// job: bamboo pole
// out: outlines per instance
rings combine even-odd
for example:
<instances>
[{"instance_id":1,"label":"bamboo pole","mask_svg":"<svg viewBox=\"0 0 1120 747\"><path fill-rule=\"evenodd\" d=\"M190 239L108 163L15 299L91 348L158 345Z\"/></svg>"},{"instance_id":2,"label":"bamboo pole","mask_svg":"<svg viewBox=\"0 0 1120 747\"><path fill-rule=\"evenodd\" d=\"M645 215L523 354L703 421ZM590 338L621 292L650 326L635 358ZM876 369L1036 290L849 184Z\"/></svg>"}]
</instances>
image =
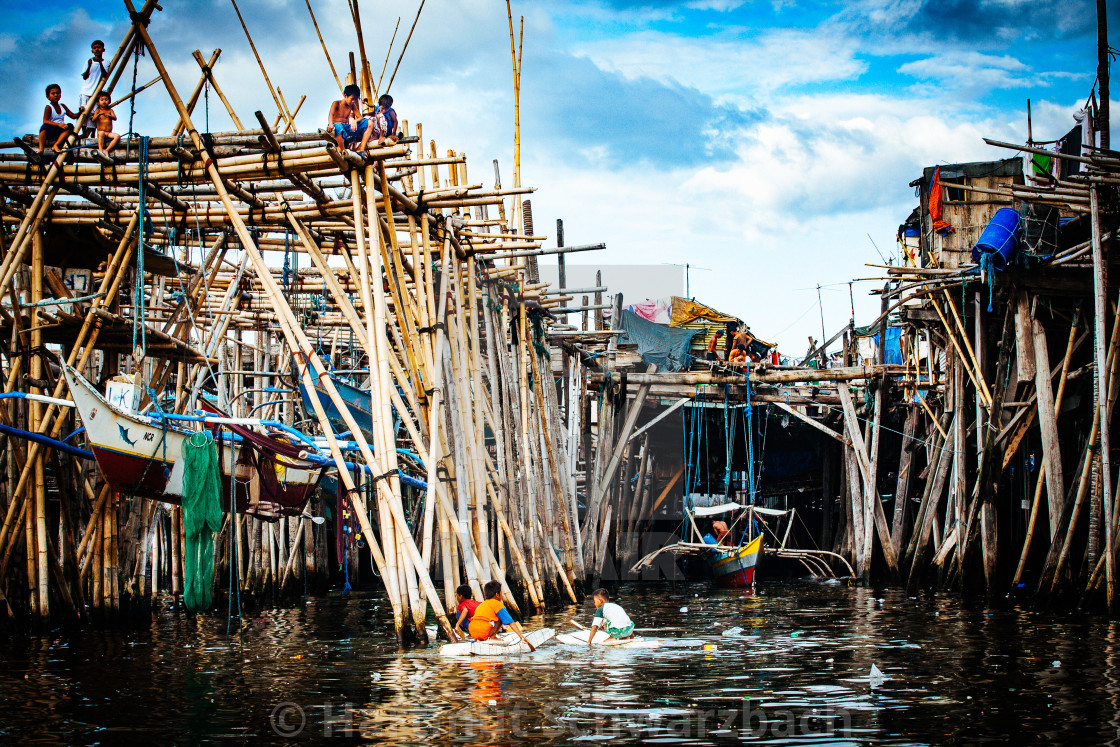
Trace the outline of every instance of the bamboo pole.
<instances>
[{"instance_id":1,"label":"bamboo pole","mask_svg":"<svg viewBox=\"0 0 1120 747\"><path fill-rule=\"evenodd\" d=\"M258 52L245 23L235 0L230 0L256 60L272 97L279 111L285 116L288 126L294 129L294 123L278 97L277 93L272 84ZM187 119L182 120L189 123Z\"/></svg>"},{"instance_id":2,"label":"bamboo pole","mask_svg":"<svg viewBox=\"0 0 1120 747\"><path fill-rule=\"evenodd\" d=\"M313 11L309 0L305 0L312 22L333 76L341 94L343 89L343 85L338 76L320 31Z\"/></svg>"},{"instance_id":3,"label":"bamboo pole","mask_svg":"<svg viewBox=\"0 0 1120 747\"><path fill-rule=\"evenodd\" d=\"M210 161L207 169L245 251L270 292L270 296L277 300L277 311L282 321L281 329L293 349L313 350L308 339L291 312L240 216L236 212L216 166ZM329 444L331 452L347 490L354 490L343 457L314 389L311 373L312 368L322 378L327 372L318 355L312 352L301 371L305 386L314 394L310 398ZM202 143L190 120L183 104L165 71L162 62L144 27L134 27L148 49L177 108L188 123L188 131L195 146L201 149ZM380 466L329 377L323 380L328 395L338 408L368 464ZM435 610L438 624L449 639L452 634L443 607L425 570L421 569L420 579L430 603ZM366 518L364 502L354 496L359 524L372 552L377 545L372 530ZM394 519L405 526L403 516L394 515ZM406 541L405 546L415 551L415 546ZM131 11L131 0L124 0Z\"/></svg>"}]
</instances>

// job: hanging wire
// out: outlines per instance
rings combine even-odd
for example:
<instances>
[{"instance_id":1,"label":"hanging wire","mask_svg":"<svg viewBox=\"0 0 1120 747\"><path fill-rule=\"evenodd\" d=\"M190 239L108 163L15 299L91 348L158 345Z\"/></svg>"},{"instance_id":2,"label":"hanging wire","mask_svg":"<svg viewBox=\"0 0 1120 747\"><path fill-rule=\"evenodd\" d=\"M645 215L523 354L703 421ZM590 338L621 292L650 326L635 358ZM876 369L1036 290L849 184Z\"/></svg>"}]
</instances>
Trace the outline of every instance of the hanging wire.
<instances>
[{"instance_id":1,"label":"hanging wire","mask_svg":"<svg viewBox=\"0 0 1120 747\"><path fill-rule=\"evenodd\" d=\"M149 138L142 135L139 146L139 166L138 202L140 228L138 240L137 263L133 308L133 330L132 341L133 351L140 351L137 361L146 353L146 329L144 325L144 256L149 217L146 208L146 196Z\"/></svg>"}]
</instances>

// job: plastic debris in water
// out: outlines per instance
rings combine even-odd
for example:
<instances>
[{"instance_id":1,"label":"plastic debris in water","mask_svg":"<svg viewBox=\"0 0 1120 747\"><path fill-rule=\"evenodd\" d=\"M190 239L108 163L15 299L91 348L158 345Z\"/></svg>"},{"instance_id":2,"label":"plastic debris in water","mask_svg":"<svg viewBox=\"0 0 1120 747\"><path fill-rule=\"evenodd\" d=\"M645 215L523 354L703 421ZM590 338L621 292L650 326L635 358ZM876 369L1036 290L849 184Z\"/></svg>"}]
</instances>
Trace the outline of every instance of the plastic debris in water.
<instances>
[{"instance_id":1,"label":"plastic debris in water","mask_svg":"<svg viewBox=\"0 0 1120 747\"><path fill-rule=\"evenodd\" d=\"M686 613L689 611L687 606L685 606L680 608L680 612L682 613Z\"/></svg>"},{"instance_id":2,"label":"plastic debris in water","mask_svg":"<svg viewBox=\"0 0 1120 747\"><path fill-rule=\"evenodd\" d=\"M493 706L497 705L497 701L494 699L490 699L488 702L489 705Z\"/></svg>"},{"instance_id":3,"label":"plastic debris in water","mask_svg":"<svg viewBox=\"0 0 1120 747\"><path fill-rule=\"evenodd\" d=\"M1061 664L1060 660L1054 660L1051 665L1055 668L1060 668Z\"/></svg>"},{"instance_id":4,"label":"plastic debris in water","mask_svg":"<svg viewBox=\"0 0 1120 747\"><path fill-rule=\"evenodd\" d=\"M740 627L732 627L722 632L722 636L734 637L739 636L744 630Z\"/></svg>"},{"instance_id":5,"label":"plastic debris in water","mask_svg":"<svg viewBox=\"0 0 1120 747\"><path fill-rule=\"evenodd\" d=\"M874 663L870 669L869 680L870 687L873 689L880 687L886 678L879 668Z\"/></svg>"},{"instance_id":6,"label":"plastic debris in water","mask_svg":"<svg viewBox=\"0 0 1120 747\"><path fill-rule=\"evenodd\" d=\"M372 680L377 681L381 680L381 674L378 672L372 672L370 676Z\"/></svg>"},{"instance_id":7,"label":"plastic debris in water","mask_svg":"<svg viewBox=\"0 0 1120 747\"><path fill-rule=\"evenodd\" d=\"M703 649L707 651L710 651L717 650L717 646L713 644L704 644Z\"/></svg>"},{"instance_id":8,"label":"plastic debris in water","mask_svg":"<svg viewBox=\"0 0 1120 747\"><path fill-rule=\"evenodd\" d=\"M791 633L791 637L798 637L802 634L801 633L800 631L796 631Z\"/></svg>"}]
</instances>

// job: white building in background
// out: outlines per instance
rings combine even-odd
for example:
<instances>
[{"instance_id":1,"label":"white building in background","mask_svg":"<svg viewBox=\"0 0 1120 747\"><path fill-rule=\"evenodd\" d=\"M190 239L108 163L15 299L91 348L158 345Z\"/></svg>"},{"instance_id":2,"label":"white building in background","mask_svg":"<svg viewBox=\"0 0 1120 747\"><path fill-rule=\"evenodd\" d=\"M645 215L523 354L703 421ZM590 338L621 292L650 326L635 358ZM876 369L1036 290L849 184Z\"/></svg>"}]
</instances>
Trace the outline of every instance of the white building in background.
<instances>
[{"instance_id":1,"label":"white building in background","mask_svg":"<svg viewBox=\"0 0 1120 747\"><path fill-rule=\"evenodd\" d=\"M672 296L685 296L685 266L668 264L575 264L571 261L573 257L569 255L566 267L566 287L575 289L595 287L596 272L601 272L602 284L608 288L603 298L603 303L609 303L615 293L622 292L624 306L648 300L663 299ZM551 283L553 289L558 288L558 267L555 261L547 265L542 261L539 267L540 281ZM582 294L577 294L571 302L572 307L580 305Z\"/></svg>"}]
</instances>

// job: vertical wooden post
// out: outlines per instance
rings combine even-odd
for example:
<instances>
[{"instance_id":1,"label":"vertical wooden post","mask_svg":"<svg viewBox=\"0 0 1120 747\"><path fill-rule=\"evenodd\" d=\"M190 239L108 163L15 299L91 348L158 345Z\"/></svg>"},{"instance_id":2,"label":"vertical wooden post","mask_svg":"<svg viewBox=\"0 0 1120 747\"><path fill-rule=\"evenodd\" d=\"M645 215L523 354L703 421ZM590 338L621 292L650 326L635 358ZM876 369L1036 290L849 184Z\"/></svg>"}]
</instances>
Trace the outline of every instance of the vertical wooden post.
<instances>
[{"instance_id":1,"label":"vertical wooden post","mask_svg":"<svg viewBox=\"0 0 1120 747\"><path fill-rule=\"evenodd\" d=\"M46 621L50 616L49 593L49 579L50 561L48 556L45 469L41 450L35 458L34 471L35 523L35 550L37 558L35 564L38 573L36 581L38 600L36 608L40 621ZM33 236L32 259L30 278L32 305L42 301L44 268L42 231L36 231ZM38 318L38 307L33 305L30 317L31 326L30 343L31 350L30 375L32 379L43 379L43 369L40 351L42 347L42 333ZM43 407L42 403L31 401L29 407L30 413L29 422L31 432L37 432L40 427ZM37 388L31 387L32 393L44 393ZM32 545L27 547L30 554Z\"/></svg>"},{"instance_id":2,"label":"vertical wooden post","mask_svg":"<svg viewBox=\"0 0 1120 747\"><path fill-rule=\"evenodd\" d=\"M1099 215L1099 196L1097 187L1093 185L1090 189L1090 200L1094 303L1094 337L1096 374L1094 378L1094 401L1100 421L1100 468L1102 519L1105 531L1104 551L1106 555L1105 566L1106 599L1109 609L1113 609L1115 576L1113 536L1115 515L1113 503L1110 456L1110 420L1107 405L1108 386L1107 382L1106 335L1107 293L1108 285L1107 272L1101 239L1102 228ZM1105 22L1099 9L1103 2L1098 2L1098 22L1102 29ZM1107 81L1107 48L1104 53L1105 65L1104 81ZM1107 134L1102 133L1102 146L1106 147ZM1107 93L1102 88L1102 95Z\"/></svg>"},{"instance_id":3,"label":"vertical wooden post","mask_svg":"<svg viewBox=\"0 0 1120 747\"><path fill-rule=\"evenodd\" d=\"M1055 401L1050 375L1050 367L1046 332L1038 320L1034 319L1032 324L1035 358L1038 419L1042 441L1049 513L1049 535L1052 540L1057 530L1064 498L1065 483L1062 464L1060 442L1057 429Z\"/></svg>"}]
</instances>

